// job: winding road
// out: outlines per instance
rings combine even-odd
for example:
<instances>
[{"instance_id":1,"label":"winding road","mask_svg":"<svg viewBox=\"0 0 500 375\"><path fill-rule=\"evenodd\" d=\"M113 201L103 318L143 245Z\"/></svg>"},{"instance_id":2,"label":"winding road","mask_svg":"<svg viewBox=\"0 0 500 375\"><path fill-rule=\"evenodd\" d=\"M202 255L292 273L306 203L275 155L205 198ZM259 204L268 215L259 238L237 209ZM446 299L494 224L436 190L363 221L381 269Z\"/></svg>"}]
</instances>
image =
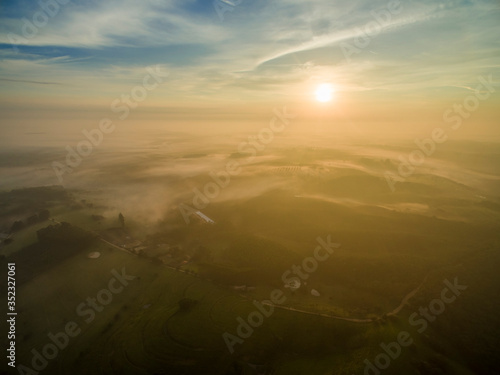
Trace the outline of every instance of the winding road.
<instances>
[{"instance_id":1,"label":"winding road","mask_svg":"<svg viewBox=\"0 0 500 375\"><path fill-rule=\"evenodd\" d=\"M339 316L331 314L320 313L311 311L303 310L287 306L279 305L268 302L261 302L262 304L272 306L277 309L292 311L298 313L323 317L333 319L356 323L365 324L380 321L383 317L360 319L362 318L351 318ZM416 293L420 290L427 280L428 275L426 275L423 281L414 289L405 295L399 305L391 311L382 316L396 316ZM95 235L96 235L99 240L119 250L134 256L138 256L135 254L129 250L106 240L97 233L93 231L85 230ZM163 264L163 266L172 270L199 278L212 283L212 280L203 278L199 275L193 274L181 269ZM246 300L253 301L253 299L240 293L237 294ZM60 224L57 220L51 219L54 222Z\"/></svg>"},{"instance_id":2,"label":"winding road","mask_svg":"<svg viewBox=\"0 0 500 375\"><path fill-rule=\"evenodd\" d=\"M320 313L304 310L294 308L275 304L268 302L260 302L265 305L272 306L275 308L290 311L311 315L319 316L327 318L365 324L380 321L383 317L360 319L362 318L351 318L338 316L331 314ZM394 316L398 314L409 301L421 288L425 283L427 279L427 274L423 281L414 289L405 295L400 304L396 308L389 312L383 315L386 316ZM248 300L252 300L246 296L239 294L242 297Z\"/></svg>"}]
</instances>

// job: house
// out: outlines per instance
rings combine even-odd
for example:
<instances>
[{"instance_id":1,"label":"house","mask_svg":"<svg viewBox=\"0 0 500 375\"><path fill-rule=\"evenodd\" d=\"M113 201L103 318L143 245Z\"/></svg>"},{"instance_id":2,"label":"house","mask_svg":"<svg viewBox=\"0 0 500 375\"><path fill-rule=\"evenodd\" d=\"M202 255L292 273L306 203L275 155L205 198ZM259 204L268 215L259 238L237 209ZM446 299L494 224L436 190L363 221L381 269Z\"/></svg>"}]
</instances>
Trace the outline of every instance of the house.
<instances>
[{"instance_id":1,"label":"house","mask_svg":"<svg viewBox=\"0 0 500 375\"><path fill-rule=\"evenodd\" d=\"M207 223L211 224L215 224L215 222L207 216L202 213L203 212L197 211L196 214L197 215Z\"/></svg>"}]
</instances>

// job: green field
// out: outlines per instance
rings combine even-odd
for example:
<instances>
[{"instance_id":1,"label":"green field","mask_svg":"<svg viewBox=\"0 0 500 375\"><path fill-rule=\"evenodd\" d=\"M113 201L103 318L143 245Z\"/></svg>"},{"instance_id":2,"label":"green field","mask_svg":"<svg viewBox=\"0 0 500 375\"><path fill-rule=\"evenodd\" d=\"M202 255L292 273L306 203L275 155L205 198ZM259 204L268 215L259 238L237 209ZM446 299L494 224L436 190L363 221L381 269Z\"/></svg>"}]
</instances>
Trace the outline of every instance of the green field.
<instances>
[{"instance_id":1,"label":"green field","mask_svg":"<svg viewBox=\"0 0 500 375\"><path fill-rule=\"evenodd\" d=\"M158 219L147 219L124 203L105 204L114 190L95 191L48 188L3 193L2 225L5 233L13 223L43 209L50 210L50 218L11 233L12 242L2 244L2 262L15 261L18 272L17 298L17 363L32 367L33 348L41 353L53 334L63 331L68 322L75 322L81 331L40 372L50 374L170 374L363 374L367 361L373 363L383 351L381 346L398 340L399 333L407 331L413 341L394 358L383 374L491 374L497 363L500 324L496 294L500 285L497 272L500 261L499 196L488 192L495 191L496 180L484 179L480 189L476 178L470 185L426 170L414 175L391 193L381 172L391 161L324 149L279 150L272 161L260 161L250 164L202 211L216 222L212 225L194 219L186 225L177 204L190 204L191 190L180 187L176 202ZM410 317L440 297L446 281L457 279L468 288L421 332ZM320 237L341 245L304 278L296 291L285 287L283 275L313 256ZM247 337L227 346L225 332L237 337L240 318L248 322L258 309L253 301L266 302L278 288L284 297ZM95 298L122 269L135 277L87 322L89 311L77 308L90 297ZM53 242L37 239L37 231L50 225L58 229L64 221L87 240ZM209 180L204 176L195 176L188 185L201 187ZM482 165L485 174L496 168L494 163ZM29 194L38 204L21 204ZM253 192L241 187L266 186ZM210 156L210 152L195 156L198 161ZM118 218L120 212L126 217L123 228ZM101 255L94 260L87 256L95 251Z\"/></svg>"}]
</instances>

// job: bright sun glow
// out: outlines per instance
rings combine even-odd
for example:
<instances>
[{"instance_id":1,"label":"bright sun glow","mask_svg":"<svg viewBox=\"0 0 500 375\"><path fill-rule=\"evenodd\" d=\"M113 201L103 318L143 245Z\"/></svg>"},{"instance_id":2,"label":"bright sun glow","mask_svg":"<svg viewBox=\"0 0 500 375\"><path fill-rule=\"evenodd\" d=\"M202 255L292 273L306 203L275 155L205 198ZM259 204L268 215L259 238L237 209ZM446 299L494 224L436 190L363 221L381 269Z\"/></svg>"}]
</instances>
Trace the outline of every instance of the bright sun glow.
<instances>
[{"instance_id":1,"label":"bright sun glow","mask_svg":"<svg viewBox=\"0 0 500 375\"><path fill-rule=\"evenodd\" d=\"M319 85L315 92L316 100L320 102L324 103L328 102L332 100L332 96L333 90L331 85L329 84L323 84Z\"/></svg>"}]
</instances>

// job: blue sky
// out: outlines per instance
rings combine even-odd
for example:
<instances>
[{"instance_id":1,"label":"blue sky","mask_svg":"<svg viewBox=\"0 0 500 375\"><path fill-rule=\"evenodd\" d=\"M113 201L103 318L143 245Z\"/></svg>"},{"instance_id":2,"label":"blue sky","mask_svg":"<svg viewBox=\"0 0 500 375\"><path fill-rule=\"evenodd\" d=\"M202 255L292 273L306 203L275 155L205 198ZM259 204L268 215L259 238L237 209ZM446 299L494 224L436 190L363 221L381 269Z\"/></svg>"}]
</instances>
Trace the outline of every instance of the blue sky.
<instances>
[{"instance_id":1,"label":"blue sky","mask_svg":"<svg viewBox=\"0 0 500 375\"><path fill-rule=\"evenodd\" d=\"M125 91L141 80L147 66L160 65L171 73L169 84L162 87L149 104L156 107L166 100L192 104L234 102L298 101L307 100L313 87L322 82L332 83L338 91L354 98L359 92L412 97L430 93L459 93L473 86L478 75L499 74L500 2L492 0L401 1L399 11L380 24L380 32L369 39L370 43L346 58L345 45L355 46L355 38L363 35L366 25L377 20L373 12L387 14L390 1L328 0L243 0L220 18L211 0L144 0L68 1L57 10L32 36L23 32L23 27L42 10L40 4L52 2L48 0L39 2L6 0L0 3L0 96L4 103L23 105L27 98L33 103L71 104L76 101L98 106ZM12 40L19 41L16 50L12 45Z\"/></svg>"}]
</instances>

